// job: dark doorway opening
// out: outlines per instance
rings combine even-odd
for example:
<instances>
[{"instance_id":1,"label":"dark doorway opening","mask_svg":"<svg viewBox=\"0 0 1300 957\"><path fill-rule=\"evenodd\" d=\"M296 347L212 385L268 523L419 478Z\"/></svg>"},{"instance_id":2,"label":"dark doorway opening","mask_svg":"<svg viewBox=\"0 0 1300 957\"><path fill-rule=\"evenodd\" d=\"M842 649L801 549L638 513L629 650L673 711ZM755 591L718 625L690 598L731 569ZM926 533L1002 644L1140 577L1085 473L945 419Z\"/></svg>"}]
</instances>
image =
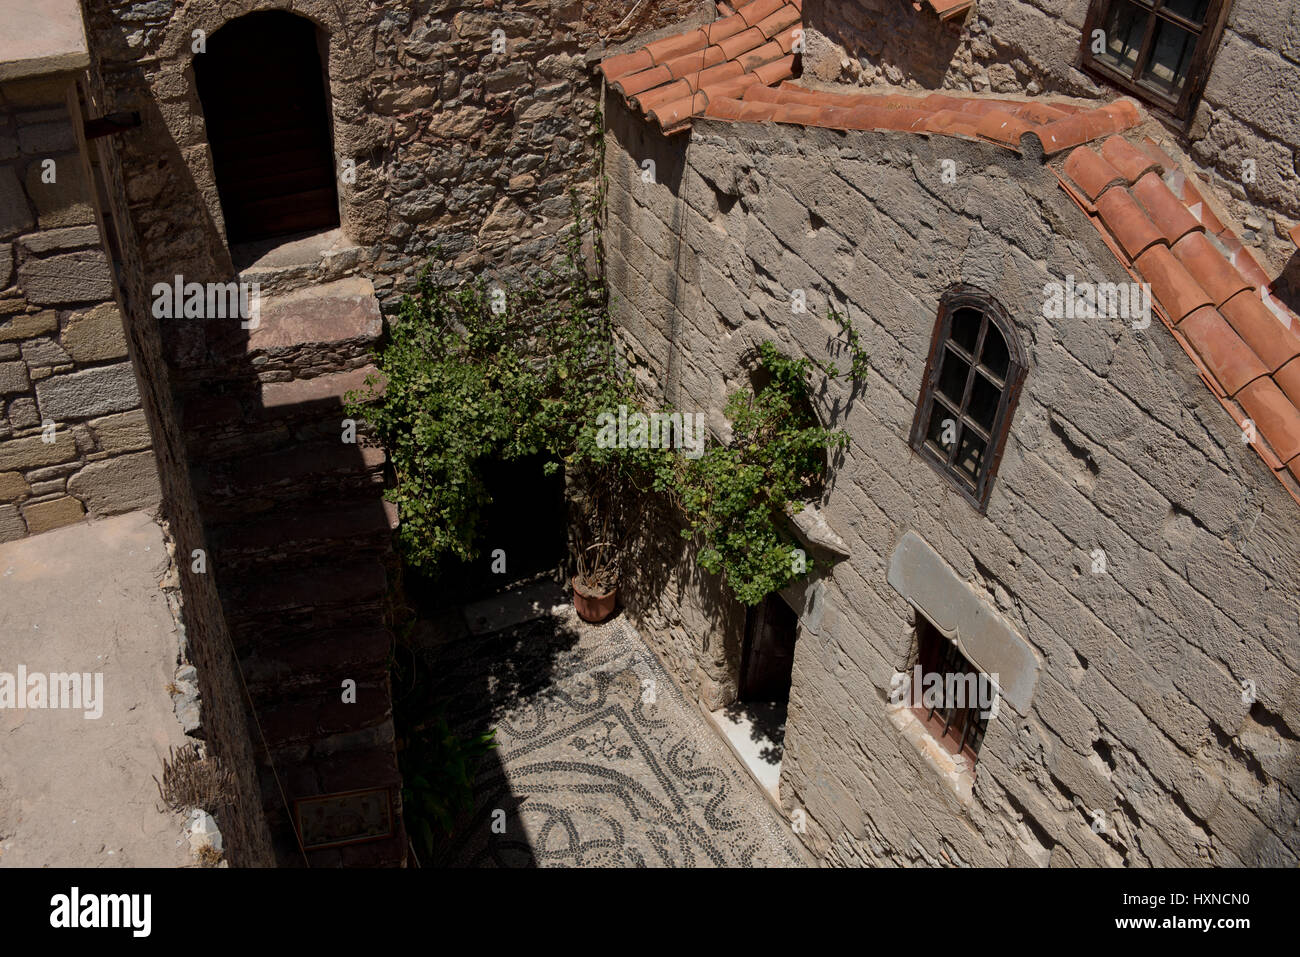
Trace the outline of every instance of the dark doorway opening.
<instances>
[{"instance_id":1,"label":"dark doorway opening","mask_svg":"<svg viewBox=\"0 0 1300 957\"><path fill-rule=\"evenodd\" d=\"M791 686L795 643L797 637L798 617L788 604L777 595L769 595L760 604L748 610L739 681L739 697L741 701L787 703Z\"/></svg>"},{"instance_id":2,"label":"dark doorway opening","mask_svg":"<svg viewBox=\"0 0 1300 957\"><path fill-rule=\"evenodd\" d=\"M205 116L216 180L230 245L339 226L339 214L326 87L317 27L307 19L278 10L248 14L227 24L208 37L206 51L195 58L196 83Z\"/></svg>"},{"instance_id":3,"label":"dark doorway opening","mask_svg":"<svg viewBox=\"0 0 1300 957\"><path fill-rule=\"evenodd\" d=\"M546 456L538 455L510 462L494 460L484 464L480 473L492 502L482 510L477 538L480 553L474 561L463 563L451 558L429 575L409 569L406 573L406 592L421 612L431 612L484 599L519 586L557 576L567 560L567 517L563 468L548 476L545 471ZM493 569L501 567L493 552L503 552L504 572Z\"/></svg>"}]
</instances>

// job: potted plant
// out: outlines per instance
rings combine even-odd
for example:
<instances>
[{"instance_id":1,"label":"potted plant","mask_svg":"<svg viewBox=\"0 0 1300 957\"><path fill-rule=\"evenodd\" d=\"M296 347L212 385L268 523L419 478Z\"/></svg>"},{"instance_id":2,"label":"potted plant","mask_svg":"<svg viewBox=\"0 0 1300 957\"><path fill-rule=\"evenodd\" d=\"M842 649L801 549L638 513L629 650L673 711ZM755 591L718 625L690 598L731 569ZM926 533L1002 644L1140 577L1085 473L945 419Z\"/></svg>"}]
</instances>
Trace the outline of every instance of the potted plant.
<instances>
[{"instance_id":1,"label":"potted plant","mask_svg":"<svg viewBox=\"0 0 1300 957\"><path fill-rule=\"evenodd\" d=\"M615 494L610 469L595 467L581 471L578 483L578 520L576 530L577 553L575 557L576 573L572 579L575 608L584 621L598 623L608 618L615 609L620 575L621 541L617 511L618 498Z\"/></svg>"},{"instance_id":2,"label":"potted plant","mask_svg":"<svg viewBox=\"0 0 1300 957\"><path fill-rule=\"evenodd\" d=\"M601 542L589 546L580 553L577 560L577 572L572 580L575 608L580 617L590 623L599 623L610 617L616 606L619 575L617 557L613 543Z\"/></svg>"}]
</instances>

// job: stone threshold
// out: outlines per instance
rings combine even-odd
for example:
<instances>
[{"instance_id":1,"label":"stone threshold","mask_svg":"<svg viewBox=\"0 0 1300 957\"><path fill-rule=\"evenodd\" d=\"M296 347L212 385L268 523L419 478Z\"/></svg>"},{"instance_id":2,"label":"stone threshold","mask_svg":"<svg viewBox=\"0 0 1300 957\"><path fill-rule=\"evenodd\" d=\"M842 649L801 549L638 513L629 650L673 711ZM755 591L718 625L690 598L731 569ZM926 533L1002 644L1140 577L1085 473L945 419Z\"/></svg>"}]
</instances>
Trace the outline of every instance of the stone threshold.
<instances>
[{"instance_id":1,"label":"stone threshold","mask_svg":"<svg viewBox=\"0 0 1300 957\"><path fill-rule=\"evenodd\" d=\"M777 783L773 784L769 778L771 769L757 760L756 756L746 754L744 749L733 740L732 735L747 731L749 727L747 723L734 721L725 714L725 709L710 711L702 702L697 700L698 707L705 719L725 744L739 765L743 767L775 810L785 819L787 815L781 805L779 793L779 763L777 767Z\"/></svg>"}]
</instances>

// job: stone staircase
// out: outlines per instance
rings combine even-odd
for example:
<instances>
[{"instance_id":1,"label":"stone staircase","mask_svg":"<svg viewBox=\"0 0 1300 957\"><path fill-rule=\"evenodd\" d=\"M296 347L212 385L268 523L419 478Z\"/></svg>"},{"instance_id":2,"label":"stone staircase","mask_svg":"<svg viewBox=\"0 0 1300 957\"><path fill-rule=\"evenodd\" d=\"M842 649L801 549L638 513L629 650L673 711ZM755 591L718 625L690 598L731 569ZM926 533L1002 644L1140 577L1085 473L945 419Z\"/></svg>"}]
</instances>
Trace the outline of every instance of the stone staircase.
<instances>
[{"instance_id":1,"label":"stone staircase","mask_svg":"<svg viewBox=\"0 0 1300 957\"><path fill-rule=\"evenodd\" d=\"M405 860L406 841L399 814L400 777L395 760L388 668L392 637L385 624L385 600L395 514L382 499L385 455L359 434L355 443L344 442L343 394L363 387L371 351L383 330L378 305L367 280L344 279L264 300L258 326L244 331L236 319L198 323L178 334L173 380L181 407L192 475L211 550L207 564L216 581L266 746L261 754L264 802L283 866L304 863L280 789L289 802L319 794L374 788L391 789L395 833L386 839L308 852L311 866L398 865ZM344 681L356 683L355 703L343 702Z\"/></svg>"}]
</instances>

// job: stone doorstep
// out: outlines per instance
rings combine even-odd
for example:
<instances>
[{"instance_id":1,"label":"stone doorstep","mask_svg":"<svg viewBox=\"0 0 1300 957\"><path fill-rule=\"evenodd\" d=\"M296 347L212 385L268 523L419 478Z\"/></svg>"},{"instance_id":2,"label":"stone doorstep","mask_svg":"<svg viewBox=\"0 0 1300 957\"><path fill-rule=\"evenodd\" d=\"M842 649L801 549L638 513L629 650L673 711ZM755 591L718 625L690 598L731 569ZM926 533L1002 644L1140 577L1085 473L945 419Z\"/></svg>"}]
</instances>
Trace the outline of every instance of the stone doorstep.
<instances>
[{"instance_id":1,"label":"stone doorstep","mask_svg":"<svg viewBox=\"0 0 1300 957\"><path fill-rule=\"evenodd\" d=\"M239 590L238 605L244 609L251 609L253 614L264 614L272 611L356 603L382 598L387 589L387 578L383 565L376 560L329 564L322 567L283 575L265 576Z\"/></svg>"},{"instance_id":2,"label":"stone doorstep","mask_svg":"<svg viewBox=\"0 0 1300 957\"><path fill-rule=\"evenodd\" d=\"M225 472L225 482L213 481L208 484L214 488L219 484L236 494L245 489L257 490L264 489L277 483L323 477L331 473L361 473L380 468L387 460L382 449L327 440L298 445L232 462L220 472Z\"/></svg>"},{"instance_id":3,"label":"stone doorstep","mask_svg":"<svg viewBox=\"0 0 1300 957\"><path fill-rule=\"evenodd\" d=\"M246 354L300 346L309 343L333 343L357 339L370 341L377 340L382 333L383 323L379 305L370 280L354 277L310 287L279 296L266 297L262 303L257 327L247 331Z\"/></svg>"},{"instance_id":4,"label":"stone doorstep","mask_svg":"<svg viewBox=\"0 0 1300 957\"><path fill-rule=\"evenodd\" d=\"M383 667L392 639L392 634L382 627L367 629L342 629L314 633L308 638L260 647L240 660L250 688L261 688L297 675L318 674L322 662L328 662L330 689L337 689L337 672L344 668L361 668L377 662Z\"/></svg>"},{"instance_id":5,"label":"stone doorstep","mask_svg":"<svg viewBox=\"0 0 1300 957\"><path fill-rule=\"evenodd\" d=\"M341 409L344 395L351 390L365 391L365 378L373 374L378 375L378 370L372 364L359 368L341 372L328 373L309 378L298 378L285 382L263 383L261 387L262 416L268 417L292 410L292 407L335 399ZM382 394L383 384L381 379L380 390Z\"/></svg>"},{"instance_id":6,"label":"stone doorstep","mask_svg":"<svg viewBox=\"0 0 1300 957\"><path fill-rule=\"evenodd\" d=\"M697 698L696 704L707 722L739 764L751 778L760 792L764 795L783 819L788 819L788 815L781 805L779 791L779 787L774 791L763 782L756 769L752 767L746 757L731 740L727 732L726 722L719 717L720 712L711 711Z\"/></svg>"}]
</instances>

